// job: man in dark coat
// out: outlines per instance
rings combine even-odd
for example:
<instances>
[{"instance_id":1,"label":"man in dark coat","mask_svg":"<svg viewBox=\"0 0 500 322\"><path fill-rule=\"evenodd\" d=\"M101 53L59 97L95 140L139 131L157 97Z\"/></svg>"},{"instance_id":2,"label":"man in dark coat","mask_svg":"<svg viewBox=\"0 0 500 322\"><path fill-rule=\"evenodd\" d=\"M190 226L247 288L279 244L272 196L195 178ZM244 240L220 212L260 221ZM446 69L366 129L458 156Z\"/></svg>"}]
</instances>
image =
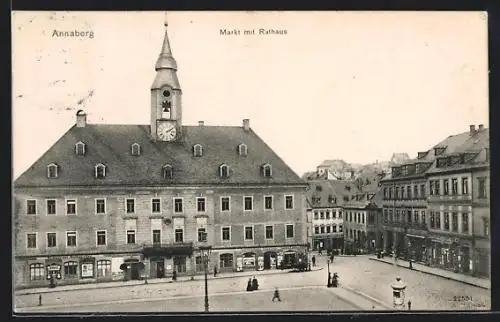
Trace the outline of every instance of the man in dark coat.
<instances>
[{"instance_id":1,"label":"man in dark coat","mask_svg":"<svg viewBox=\"0 0 500 322\"><path fill-rule=\"evenodd\" d=\"M316 259L314 255L312 257L312 262L314 268L316 264Z\"/></svg>"},{"instance_id":2,"label":"man in dark coat","mask_svg":"<svg viewBox=\"0 0 500 322\"><path fill-rule=\"evenodd\" d=\"M252 287L252 280L250 277L247 284L247 286L246 290L248 291L252 291L253 290Z\"/></svg>"},{"instance_id":3,"label":"man in dark coat","mask_svg":"<svg viewBox=\"0 0 500 322\"><path fill-rule=\"evenodd\" d=\"M258 290L258 285L259 287L257 279L256 280L255 275L252 280L252 290Z\"/></svg>"}]
</instances>

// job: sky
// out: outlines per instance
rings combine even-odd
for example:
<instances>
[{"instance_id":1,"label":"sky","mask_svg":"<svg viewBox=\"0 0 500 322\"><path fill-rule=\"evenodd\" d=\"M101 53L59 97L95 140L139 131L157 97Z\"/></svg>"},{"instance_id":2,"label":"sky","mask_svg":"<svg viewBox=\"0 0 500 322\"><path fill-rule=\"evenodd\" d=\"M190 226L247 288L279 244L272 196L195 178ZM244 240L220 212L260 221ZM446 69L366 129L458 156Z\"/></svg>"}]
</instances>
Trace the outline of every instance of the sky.
<instances>
[{"instance_id":1,"label":"sky","mask_svg":"<svg viewBox=\"0 0 500 322\"><path fill-rule=\"evenodd\" d=\"M487 14L483 12L251 12L174 12L167 13L169 39L178 67L178 76L182 89L183 125L195 125L202 119L206 125L241 125L244 118L249 118L251 127L298 175L314 170L324 159L343 159L348 162L365 164L390 159L393 153L408 153L412 158L450 135L468 131L470 124L488 126L488 89ZM76 121L75 113L79 108L87 111L89 123L127 124L150 124L150 88L155 76L154 66L163 42L165 12L12 12L13 120L13 177L17 178L54 144ZM92 32L93 37L56 37L54 31ZM286 30L286 34L258 34L260 29ZM221 29L240 30L240 35L221 35ZM256 35L244 35L244 30L253 30Z\"/></svg>"}]
</instances>

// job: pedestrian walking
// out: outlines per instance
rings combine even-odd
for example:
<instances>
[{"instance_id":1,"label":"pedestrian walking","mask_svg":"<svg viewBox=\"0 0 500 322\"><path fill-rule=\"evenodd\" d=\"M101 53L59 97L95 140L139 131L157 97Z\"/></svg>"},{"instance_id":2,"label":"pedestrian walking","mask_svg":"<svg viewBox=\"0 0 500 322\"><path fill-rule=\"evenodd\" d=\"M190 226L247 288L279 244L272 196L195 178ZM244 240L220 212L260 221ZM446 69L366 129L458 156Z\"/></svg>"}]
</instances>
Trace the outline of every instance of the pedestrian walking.
<instances>
[{"instance_id":1,"label":"pedestrian walking","mask_svg":"<svg viewBox=\"0 0 500 322\"><path fill-rule=\"evenodd\" d=\"M217 266L214 266L214 277L218 276L217 275Z\"/></svg>"},{"instance_id":2,"label":"pedestrian walking","mask_svg":"<svg viewBox=\"0 0 500 322\"><path fill-rule=\"evenodd\" d=\"M253 290L258 290L258 280L254 277L256 276L254 276L251 283L252 289Z\"/></svg>"},{"instance_id":3,"label":"pedestrian walking","mask_svg":"<svg viewBox=\"0 0 500 322\"><path fill-rule=\"evenodd\" d=\"M408 300L408 304L407 302L408 306L408 310L411 311L411 307L412 303L411 300Z\"/></svg>"},{"instance_id":4,"label":"pedestrian walking","mask_svg":"<svg viewBox=\"0 0 500 322\"><path fill-rule=\"evenodd\" d=\"M252 288L252 280L250 277L247 284L247 289L245 290L250 291L254 290Z\"/></svg>"},{"instance_id":5,"label":"pedestrian walking","mask_svg":"<svg viewBox=\"0 0 500 322\"><path fill-rule=\"evenodd\" d=\"M280 297L280 293L279 292L278 287L276 287L274 293L272 300L272 302L274 302L276 298L279 301L281 301Z\"/></svg>"},{"instance_id":6,"label":"pedestrian walking","mask_svg":"<svg viewBox=\"0 0 500 322\"><path fill-rule=\"evenodd\" d=\"M334 255L332 251L330 258L331 263L333 263L334 259Z\"/></svg>"},{"instance_id":7,"label":"pedestrian walking","mask_svg":"<svg viewBox=\"0 0 500 322\"><path fill-rule=\"evenodd\" d=\"M314 255L312 257L312 262L314 268L316 264L316 259Z\"/></svg>"},{"instance_id":8,"label":"pedestrian walking","mask_svg":"<svg viewBox=\"0 0 500 322\"><path fill-rule=\"evenodd\" d=\"M173 282L174 281L178 280L177 279L177 273L174 269L172 277Z\"/></svg>"}]
</instances>

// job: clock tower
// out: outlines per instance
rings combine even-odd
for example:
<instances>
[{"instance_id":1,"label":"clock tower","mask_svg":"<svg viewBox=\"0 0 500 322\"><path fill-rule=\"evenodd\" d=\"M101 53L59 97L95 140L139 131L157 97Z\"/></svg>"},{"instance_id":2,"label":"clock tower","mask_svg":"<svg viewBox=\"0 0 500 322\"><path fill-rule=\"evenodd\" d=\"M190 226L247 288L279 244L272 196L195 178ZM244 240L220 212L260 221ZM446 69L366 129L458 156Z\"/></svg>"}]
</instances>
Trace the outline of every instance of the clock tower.
<instances>
[{"instance_id":1,"label":"clock tower","mask_svg":"<svg viewBox=\"0 0 500 322\"><path fill-rule=\"evenodd\" d=\"M177 68L177 64L172 54L169 42L167 30L168 25L165 18L165 32L162 49L155 65L156 76L151 88L151 135L154 140L165 141L174 141L180 138L181 134L182 124L181 88L176 74Z\"/></svg>"}]
</instances>

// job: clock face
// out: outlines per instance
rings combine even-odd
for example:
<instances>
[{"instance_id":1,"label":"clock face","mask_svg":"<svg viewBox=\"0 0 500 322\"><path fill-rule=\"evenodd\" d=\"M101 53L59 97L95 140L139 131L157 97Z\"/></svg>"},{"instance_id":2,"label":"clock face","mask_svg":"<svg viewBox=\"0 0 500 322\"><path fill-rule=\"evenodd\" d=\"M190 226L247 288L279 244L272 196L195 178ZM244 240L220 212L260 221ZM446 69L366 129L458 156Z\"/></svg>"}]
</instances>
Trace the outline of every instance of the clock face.
<instances>
[{"instance_id":1,"label":"clock face","mask_svg":"<svg viewBox=\"0 0 500 322\"><path fill-rule=\"evenodd\" d=\"M176 137L176 127L174 122L162 122L158 124L157 130L157 134L160 139L164 141L171 141L175 139Z\"/></svg>"}]
</instances>

